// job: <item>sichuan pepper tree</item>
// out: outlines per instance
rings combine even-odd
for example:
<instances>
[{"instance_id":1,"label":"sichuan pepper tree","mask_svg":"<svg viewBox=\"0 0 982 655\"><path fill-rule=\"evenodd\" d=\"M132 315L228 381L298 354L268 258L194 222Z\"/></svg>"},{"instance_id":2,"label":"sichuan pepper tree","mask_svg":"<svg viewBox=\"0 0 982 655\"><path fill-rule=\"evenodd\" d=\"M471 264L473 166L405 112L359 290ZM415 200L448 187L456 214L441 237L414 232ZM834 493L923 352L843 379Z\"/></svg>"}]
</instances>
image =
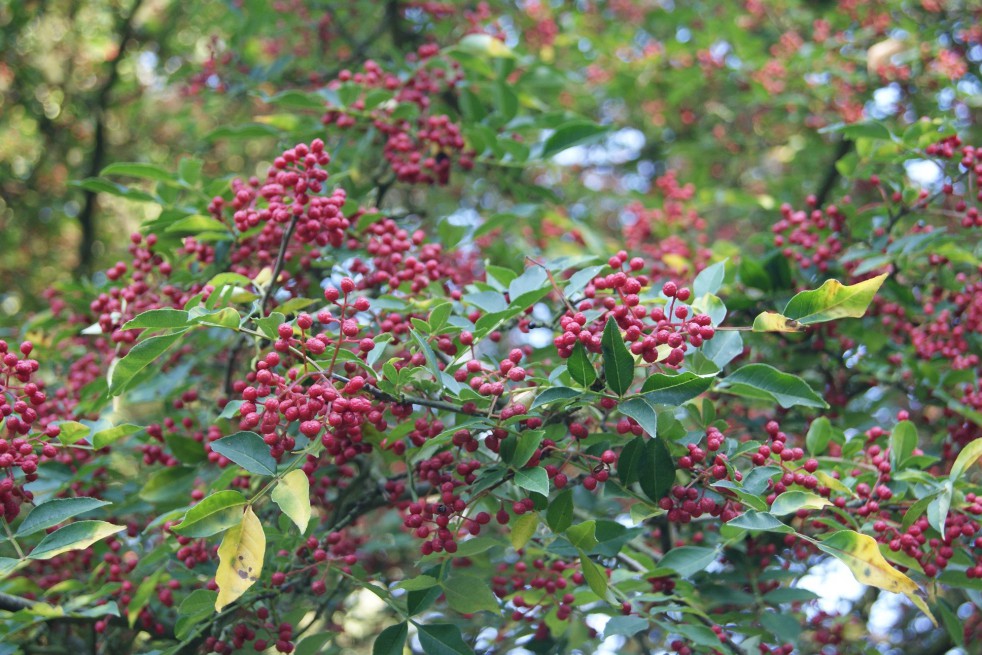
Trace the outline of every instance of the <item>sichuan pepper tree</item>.
<instances>
[{"instance_id":1,"label":"sichuan pepper tree","mask_svg":"<svg viewBox=\"0 0 982 655\"><path fill-rule=\"evenodd\" d=\"M603 645L624 652L862 652L876 594L895 601L897 632L918 652L967 644L978 635L982 556L978 462L981 455L979 199L982 161L964 88L979 35L968 10L896 2L821 14L793 3L748 3L698 15L699 5L669 11L625 2L575 11L534 4L500 14L483 4L460 17L445 3L392 3L390 55L301 80L290 70L254 94L255 121L218 127L208 140L261 139L256 176L228 176L220 161L116 162L82 185L153 208L127 242L128 254L91 281L57 286L44 295L51 309L22 321L17 336L0 341L4 552L0 560L3 649L28 653L84 648L100 652L405 652L592 652ZM219 57L186 82L188 102L234 102L248 83L248 49L237 66ZM872 593L835 612L799 582L836 561ZM678 166L624 166L614 156L628 126L642 132ZM905 50L899 33L918 13L941 14L928 48ZM709 17L764 31L760 41L736 34L704 45ZM623 90L632 75L685 86L676 95ZM870 86L896 79L904 107L870 104ZM807 147L826 155L793 171L783 159ZM741 157L782 174L771 184L745 171ZM850 93L833 98L811 75L824 72ZM292 21L319 9L292 3L276 10ZM608 25L589 49L569 38ZM740 240L728 218L760 230ZM632 194L632 179L646 169L651 184ZM725 108L739 99L756 110L743 116ZM924 94L933 87L955 94L943 103ZM752 136L758 121L773 127L758 144ZM867 52L864 71L850 57Z\"/></svg>"}]
</instances>

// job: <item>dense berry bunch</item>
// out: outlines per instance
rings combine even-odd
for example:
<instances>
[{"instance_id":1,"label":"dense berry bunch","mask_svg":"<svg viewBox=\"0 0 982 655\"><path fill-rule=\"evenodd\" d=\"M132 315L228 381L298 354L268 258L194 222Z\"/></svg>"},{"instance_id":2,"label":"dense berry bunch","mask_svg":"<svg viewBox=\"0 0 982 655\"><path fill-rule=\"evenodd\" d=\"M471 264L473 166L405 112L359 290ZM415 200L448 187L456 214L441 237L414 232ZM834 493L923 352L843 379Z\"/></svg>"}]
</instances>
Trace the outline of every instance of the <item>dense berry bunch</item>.
<instances>
[{"instance_id":1,"label":"dense berry bunch","mask_svg":"<svg viewBox=\"0 0 982 655\"><path fill-rule=\"evenodd\" d=\"M411 184L447 185L453 164L465 171L473 168L475 152L467 148L459 124L445 114L435 112L431 100L443 93L452 94L460 78L459 72L449 72L444 67L427 65L428 61L438 55L439 49L433 45L423 45L417 51L419 63L405 80L395 74L385 72L377 62L365 62L363 71L355 73L345 70L331 86L336 88L345 83L356 85L364 94L348 108L329 108L322 123L344 129L357 125L362 112L366 112L371 124L385 139L382 151L397 181ZM388 92L394 101L366 108L366 100L372 90ZM413 106L415 117L408 116L398 108L407 105ZM450 70L459 71L459 65L454 61Z\"/></svg>"},{"instance_id":2,"label":"dense berry bunch","mask_svg":"<svg viewBox=\"0 0 982 655\"><path fill-rule=\"evenodd\" d=\"M656 306L649 309L641 304L641 293L649 284L649 277L639 272L646 265L642 258L632 258L626 271L622 270L628 261L628 253L621 251L607 262L616 272L594 278L584 291L586 299L578 304L575 311L569 310L560 320L561 334L553 340L561 357L570 357L576 344L582 344L588 352L601 353L601 336L608 318L615 320L623 332L624 339L633 354L650 364L661 364L675 368L679 368L689 347L697 348L716 334L710 316L703 314L694 314L690 306L684 303L692 298L691 290L674 282L665 282L661 291L669 300L667 307Z\"/></svg>"}]
</instances>

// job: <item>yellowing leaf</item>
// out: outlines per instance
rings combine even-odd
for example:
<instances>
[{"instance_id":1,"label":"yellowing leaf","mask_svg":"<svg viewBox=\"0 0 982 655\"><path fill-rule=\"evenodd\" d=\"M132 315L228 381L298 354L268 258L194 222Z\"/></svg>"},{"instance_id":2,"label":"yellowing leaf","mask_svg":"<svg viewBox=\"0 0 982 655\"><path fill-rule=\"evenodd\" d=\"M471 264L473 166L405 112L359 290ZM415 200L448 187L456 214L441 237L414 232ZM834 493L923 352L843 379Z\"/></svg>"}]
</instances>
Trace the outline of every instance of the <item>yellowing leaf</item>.
<instances>
[{"instance_id":1,"label":"yellowing leaf","mask_svg":"<svg viewBox=\"0 0 982 655\"><path fill-rule=\"evenodd\" d=\"M511 528L510 538L513 547L518 550L524 547L534 533L538 525L538 516L534 513L528 513L515 518L510 524Z\"/></svg>"},{"instance_id":2,"label":"yellowing leaf","mask_svg":"<svg viewBox=\"0 0 982 655\"><path fill-rule=\"evenodd\" d=\"M978 438L969 443L966 447L961 450L951 468L949 479L953 482L960 478L964 472L978 460L982 455L982 438Z\"/></svg>"},{"instance_id":3,"label":"yellowing leaf","mask_svg":"<svg viewBox=\"0 0 982 655\"><path fill-rule=\"evenodd\" d=\"M799 293L792 298L785 307L783 314L804 326L848 317L857 318L863 316L878 290L888 276L886 273L850 286L844 285L836 280L828 280L818 289Z\"/></svg>"},{"instance_id":4,"label":"yellowing leaf","mask_svg":"<svg viewBox=\"0 0 982 655\"><path fill-rule=\"evenodd\" d=\"M776 312L763 312L755 318L753 325L753 332L801 332L805 330L805 327L796 321Z\"/></svg>"},{"instance_id":5,"label":"yellowing leaf","mask_svg":"<svg viewBox=\"0 0 982 655\"><path fill-rule=\"evenodd\" d=\"M271 495L272 499L280 508L297 526L301 533L305 532L311 515L311 508L309 496L309 481L306 474L302 470L296 469L287 474L278 482Z\"/></svg>"},{"instance_id":6,"label":"yellowing leaf","mask_svg":"<svg viewBox=\"0 0 982 655\"><path fill-rule=\"evenodd\" d=\"M848 530L843 530L833 534L821 542L815 542L819 549L835 557L846 564L860 583L872 586L891 592L904 594L937 626L937 622L924 600L918 593L920 589L914 581L891 566L880 552L876 542L872 537Z\"/></svg>"},{"instance_id":7,"label":"yellowing leaf","mask_svg":"<svg viewBox=\"0 0 982 655\"><path fill-rule=\"evenodd\" d=\"M689 270L690 264L689 260L682 256L674 253L669 253L662 256L663 263L672 268L674 272L681 274Z\"/></svg>"},{"instance_id":8,"label":"yellowing leaf","mask_svg":"<svg viewBox=\"0 0 982 655\"><path fill-rule=\"evenodd\" d=\"M225 607L243 595L261 576L266 540L262 526L251 507L247 506L240 524L229 529L226 533L218 550L219 564L216 574L216 580L219 590L214 609L219 612Z\"/></svg>"},{"instance_id":9,"label":"yellowing leaf","mask_svg":"<svg viewBox=\"0 0 982 655\"><path fill-rule=\"evenodd\" d=\"M854 496L855 495L852 490L851 490L840 481L827 473L822 471L816 471L814 474L821 486L828 487L829 489Z\"/></svg>"}]
</instances>

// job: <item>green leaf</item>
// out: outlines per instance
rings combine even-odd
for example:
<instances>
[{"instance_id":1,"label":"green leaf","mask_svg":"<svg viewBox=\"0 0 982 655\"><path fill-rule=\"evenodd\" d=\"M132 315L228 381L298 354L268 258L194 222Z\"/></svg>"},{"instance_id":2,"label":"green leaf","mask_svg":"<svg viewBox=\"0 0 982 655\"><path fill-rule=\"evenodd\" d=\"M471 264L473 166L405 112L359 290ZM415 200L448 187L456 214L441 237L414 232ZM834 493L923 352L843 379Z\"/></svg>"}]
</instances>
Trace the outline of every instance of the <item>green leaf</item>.
<instances>
[{"instance_id":1,"label":"green leaf","mask_svg":"<svg viewBox=\"0 0 982 655\"><path fill-rule=\"evenodd\" d=\"M546 295L552 289L546 270L541 266L530 266L522 274L510 282L508 290L510 301L510 306L526 309Z\"/></svg>"},{"instance_id":2,"label":"green leaf","mask_svg":"<svg viewBox=\"0 0 982 655\"><path fill-rule=\"evenodd\" d=\"M806 447L809 453L813 455L820 455L825 452L828 445L832 438L832 429L831 424L828 418L823 416L815 419L811 424L806 435Z\"/></svg>"},{"instance_id":3,"label":"green leaf","mask_svg":"<svg viewBox=\"0 0 982 655\"><path fill-rule=\"evenodd\" d=\"M585 388L589 388L593 384L597 377L596 370L590 359L585 347L581 342L577 342L574 346L571 354L566 362L568 371L573 380Z\"/></svg>"},{"instance_id":4,"label":"green leaf","mask_svg":"<svg viewBox=\"0 0 982 655\"><path fill-rule=\"evenodd\" d=\"M516 447L509 463L516 468L520 468L526 465L533 455L541 443L544 437L544 431L540 430L525 430L518 436Z\"/></svg>"},{"instance_id":5,"label":"green leaf","mask_svg":"<svg viewBox=\"0 0 982 655\"><path fill-rule=\"evenodd\" d=\"M212 141L225 138L232 139L251 139L263 137L278 137L281 131L271 125L260 123L249 123L245 124L220 126L204 136L205 141Z\"/></svg>"},{"instance_id":6,"label":"green leaf","mask_svg":"<svg viewBox=\"0 0 982 655\"><path fill-rule=\"evenodd\" d=\"M549 494L549 482L548 475L544 468L540 467L533 467L535 468L523 469L516 471L513 480L516 485L531 492L547 495Z\"/></svg>"},{"instance_id":7,"label":"green leaf","mask_svg":"<svg viewBox=\"0 0 982 655\"><path fill-rule=\"evenodd\" d=\"M203 444L189 437L182 436L174 433L169 433L164 435L164 440L170 451L176 457L184 464L196 464L205 460L206 456Z\"/></svg>"},{"instance_id":8,"label":"green leaf","mask_svg":"<svg viewBox=\"0 0 982 655\"><path fill-rule=\"evenodd\" d=\"M609 128L589 122L566 123L554 131L544 142L541 157L547 159L567 149L580 145L597 142L608 132Z\"/></svg>"},{"instance_id":9,"label":"green leaf","mask_svg":"<svg viewBox=\"0 0 982 655\"><path fill-rule=\"evenodd\" d=\"M670 549L659 562L659 566L672 569L682 577L689 577L704 570L717 559L717 551L712 548L689 546L683 546Z\"/></svg>"},{"instance_id":10,"label":"green leaf","mask_svg":"<svg viewBox=\"0 0 982 655\"><path fill-rule=\"evenodd\" d=\"M769 513L753 510L747 510L724 525L752 531L762 531L784 533L790 533L794 530L782 522L773 515Z\"/></svg>"},{"instance_id":11,"label":"green leaf","mask_svg":"<svg viewBox=\"0 0 982 655\"><path fill-rule=\"evenodd\" d=\"M639 616L629 615L631 616L617 616L611 617L604 627L603 634L604 638L619 635L629 637L650 627L649 621Z\"/></svg>"},{"instance_id":12,"label":"green leaf","mask_svg":"<svg viewBox=\"0 0 982 655\"><path fill-rule=\"evenodd\" d=\"M286 474L276 485L271 495L272 499L300 530L301 534L305 532L311 516L311 505L309 493L309 481L306 473L298 468Z\"/></svg>"},{"instance_id":13,"label":"green leaf","mask_svg":"<svg viewBox=\"0 0 982 655\"><path fill-rule=\"evenodd\" d=\"M197 538L206 537L219 533L241 522L242 518L242 507L248 502L240 492L232 490L225 490L210 495L205 498L188 510L182 521L171 528L175 533L185 536Z\"/></svg>"},{"instance_id":14,"label":"green leaf","mask_svg":"<svg viewBox=\"0 0 982 655\"><path fill-rule=\"evenodd\" d=\"M668 494L675 480L675 462L665 445L658 437L653 437L647 441L643 455L639 461L638 470L638 478L642 490L649 499L656 502Z\"/></svg>"},{"instance_id":15,"label":"green leaf","mask_svg":"<svg viewBox=\"0 0 982 655\"><path fill-rule=\"evenodd\" d=\"M91 440L93 447L97 450L105 447L126 436L134 434L143 430L141 426L130 424L124 424L100 431L91 436Z\"/></svg>"},{"instance_id":16,"label":"green leaf","mask_svg":"<svg viewBox=\"0 0 982 655\"><path fill-rule=\"evenodd\" d=\"M259 435L253 432L243 431L218 440L210 444L213 451L218 453L250 472L258 474L271 476L276 474L277 463L270 453L270 449Z\"/></svg>"},{"instance_id":17,"label":"green leaf","mask_svg":"<svg viewBox=\"0 0 982 655\"><path fill-rule=\"evenodd\" d=\"M114 175L132 177L160 182L174 182L175 178L173 174L162 168L151 164L132 162L118 162L109 165L101 170L99 176L107 176Z\"/></svg>"},{"instance_id":18,"label":"green leaf","mask_svg":"<svg viewBox=\"0 0 982 655\"><path fill-rule=\"evenodd\" d=\"M901 470L903 462L912 455L918 443L918 438L916 428L912 422L905 420L898 422L891 432L890 441L890 458L892 468L896 471Z\"/></svg>"},{"instance_id":19,"label":"green leaf","mask_svg":"<svg viewBox=\"0 0 982 655\"><path fill-rule=\"evenodd\" d=\"M955 460L950 471L949 478L953 483L958 480L970 466L974 465L977 460L982 456L982 438L977 438L964 447L959 453Z\"/></svg>"},{"instance_id":20,"label":"green leaf","mask_svg":"<svg viewBox=\"0 0 982 655\"><path fill-rule=\"evenodd\" d=\"M421 575L402 581L395 585L397 589L402 589L408 591L417 591L431 588L438 585L439 581L434 577L427 575Z\"/></svg>"},{"instance_id":21,"label":"green leaf","mask_svg":"<svg viewBox=\"0 0 982 655\"><path fill-rule=\"evenodd\" d=\"M178 609L178 620L175 626L175 636L179 639L184 639L207 618L214 614L214 608L218 592L204 589L195 589L181 603Z\"/></svg>"},{"instance_id":22,"label":"green leaf","mask_svg":"<svg viewBox=\"0 0 982 655\"><path fill-rule=\"evenodd\" d=\"M589 520L570 527L566 531L566 535L573 546L582 551L590 551L599 543L595 535L596 531L596 520Z\"/></svg>"},{"instance_id":23,"label":"green leaf","mask_svg":"<svg viewBox=\"0 0 982 655\"><path fill-rule=\"evenodd\" d=\"M645 381L641 389L645 399L652 403L674 406L679 406L706 391L712 384L714 376L701 376L691 372L687 371L676 374L666 374L656 373L649 376Z\"/></svg>"},{"instance_id":24,"label":"green leaf","mask_svg":"<svg viewBox=\"0 0 982 655\"><path fill-rule=\"evenodd\" d=\"M127 607L127 620L129 627L133 627L141 611L149 602L151 597L156 590L156 586L161 576L164 572L164 569L157 569L153 574L143 580L140 584Z\"/></svg>"},{"instance_id":25,"label":"green leaf","mask_svg":"<svg viewBox=\"0 0 982 655\"><path fill-rule=\"evenodd\" d=\"M34 507L21 523L16 533L16 537L23 537L54 526L70 518L112 503L90 497L77 497L75 498L55 499L49 500Z\"/></svg>"},{"instance_id":26,"label":"green leaf","mask_svg":"<svg viewBox=\"0 0 982 655\"><path fill-rule=\"evenodd\" d=\"M76 443L81 440L88 438L91 432L91 427L75 421L60 421L56 423L60 430L58 437L59 441L66 445L70 445Z\"/></svg>"},{"instance_id":27,"label":"green leaf","mask_svg":"<svg viewBox=\"0 0 982 655\"><path fill-rule=\"evenodd\" d=\"M210 216L202 215L190 215L171 223L165 230L169 233L179 233L198 234L206 232L228 232L229 228L222 222Z\"/></svg>"},{"instance_id":28,"label":"green leaf","mask_svg":"<svg viewBox=\"0 0 982 655\"><path fill-rule=\"evenodd\" d=\"M183 505L187 503L184 496L190 489L196 476L196 471L193 467L180 466L166 468L153 473L139 493L139 498L147 502L157 504L165 504L181 500Z\"/></svg>"},{"instance_id":29,"label":"green leaf","mask_svg":"<svg viewBox=\"0 0 982 655\"><path fill-rule=\"evenodd\" d=\"M404 621L397 624L387 627L379 633L374 642L372 651L373 655L403 655L406 640L408 635L408 623Z\"/></svg>"},{"instance_id":30,"label":"green leaf","mask_svg":"<svg viewBox=\"0 0 982 655\"><path fill-rule=\"evenodd\" d=\"M635 420L648 435L652 437L657 436L657 414L646 397L634 397L620 403L617 408L622 414Z\"/></svg>"},{"instance_id":31,"label":"green leaf","mask_svg":"<svg viewBox=\"0 0 982 655\"><path fill-rule=\"evenodd\" d=\"M576 390L568 387L551 387L538 394L530 407L530 411L538 407L549 404L554 402L570 400L581 395L582 392Z\"/></svg>"},{"instance_id":32,"label":"green leaf","mask_svg":"<svg viewBox=\"0 0 982 655\"><path fill-rule=\"evenodd\" d=\"M576 272L570 277L564 290L564 294L567 298L571 298L583 290L607 265L595 265Z\"/></svg>"},{"instance_id":33,"label":"green leaf","mask_svg":"<svg viewBox=\"0 0 982 655\"><path fill-rule=\"evenodd\" d=\"M645 439L641 436L637 436L627 443L623 448L617 460L617 471L621 484L627 487L638 480L641 461L645 454Z\"/></svg>"},{"instance_id":34,"label":"green leaf","mask_svg":"<svg viewBox=\"0 0 982 655\"><path fill-rule=\"evenodd\" d=\"M191 157L185 157L180 160L178 166L178 176L181 182L188 186L193 187L199 184L201 180L201 174L203 166L203 161L199 159Z\"/></svg>"},{"instance_id":35,"label":"green leaf","mask_svg":"<svg viewBox=\"0 0 982 655\"><path fill-rule=\"evenodd\" d=\"M782 516L796 512L801 509L820 509L833 504L826 499L816 494L808 492L794 490L785 492L776 497L770 509L771 513L776 516Z\"/></svg>"},{"instance_id":36,"label":"green leaf","mask_svg":"<svg viewBox=\"0 0 982 655\"><path fill-rule=\"evenodd\" d=\"M157 329L164 329L184 327L188 321L188 312L182 310L170 309L152 309L138 315L123 325L122 329L126 330L142 328Z\"/></svg>"},{"instance_id":37,"label":"green leaf","mask_svg":"<svg viewBox=\"0 0 982 655\"><path fill-rule=\"evenodd\" d=\"M109 377L109 393L113 396L118 396L127 388L137 374L160 357L179 340L187 329L183 329L173 333L151 337L136 344L123 358L119 360L110 368Z\"/></svg>"},{"instance_id":38,"label":"green leaf","mask_svg":"<svg viewBox=\"0 0 982 655\"><path fill-rule=\"evenodd\" d=\"M546 515L546 521L548 525L554 532L559 533L564 531L571 525L573 516L573 506L572 491L569 489L563 489L550 503Z\"/></svg>"},{"instance_id":39,"label":"green leaf","mask_svg":"<svg viewBox=\"0 0 982 655\"><path fill-rule=\"evenodd\" d=\"M125 527L102 521L85 520L72 523L49 534L32 550L28 557L35 560L46 560L66 552L86 548L98 541L124 530Z\"/></svg>"},{"instance_id":40,"label":"green leaf","mask_svg":"<svg viewBox=\"0 0 982 655\"><path fill-rule=\"evenodd\" d=\"M619 329L614 318L608 318L601 340L601 346L607 385L612 390L619 395L624 395L631 385L634 379L634 359L625 344Z\"/></svg>"},{"instance_id":41,"label":"green leaf","mask_svg":"<svg viewBox=\"0 0 982 655\"><path fill-rule=\"evenodd\" d=\"M782 372L767 364L749 364L739 369L722 380L719 389L735 395L776 402L784 408L788 408L798 405L807 407L828 408L827 403L809 387L807 383L799 377Z\"/></svg>"},{"instance_id":42,"label":"green leaf","mask_svg":"<svg viewBox=\"0 0 982 655\"><path fill-rule=\"evenodd\" d=\"M942 484L941 489L936 498L927 505L927 513L929 524L942 535L944 535L947 516L949 512L953 494L953 484L951 480L947 480Z\"/></svg>"},{"instance_id":43,"label":"green leaf","mask_svg":"<svg viewBox=\"0 0 982 655\"><path fill-rule=\"evenodd\" d=\"M590 589L601 598L605 598L608 590L608 583L606 575L583 551L579 551L582 572Z\"/></svg>"},{"instance_id":44,"label":"green leaf","mask_svg":"<svg viewBox=\"0 0 982 655\"><path fill-rule=\"evenodd\" d=\"M499 609L498 603L488 584L481 578L475 575L463 574L454 574L442 583L448 605L457 612L468 614L483 610L498 613Z\"/></svg>"},{"instance_id":45,"label":"green leaf","mask_svg":"<svg viewBox=\"0 0 982 655\"><path fill-rule=\"evenodd\" d=\"M538 516L534 513L527 513L517 517L510 521L510 538L512 545L515 550L519 550L525 546L537 529L539 522Z\"/></svg>"},{"instance_id":46,"label":"green leaf","mask_svg":"<svg viewBox=\"0 0 982 655\"><path fill-rule=\"evenodd\" d=\"M783 312L785 316L796 321L803 326L848 317L862 317L882 284L889 275L885 273L854 285L845 286L836 280L828 280L819 289L799 293L789 301Z\"/></svg>"},{"instance_id":47,"label":"green leaf","mask_svg":"<svg viewBox=\"0 0 982 655\"><path fill-rule=\"evenodd\" d=\"M693 281L692 289L693 295L697 298L707 294L716 294L722 285L725 275L725 265L728 260L728 258L704 268L696 277Z\"/></svg>"},{"instance_id":48,"label":"green leaf","mask_svg":"<svg viewBox=\"0 0 982 655\"><path fill-rule=\"evenodd\" d=\"M451 624L432 624L426 625L418 624L418 635L422 649L427 655L472 655L474 651L466 644L458 627Z\"/></svg>"}]
</instances>

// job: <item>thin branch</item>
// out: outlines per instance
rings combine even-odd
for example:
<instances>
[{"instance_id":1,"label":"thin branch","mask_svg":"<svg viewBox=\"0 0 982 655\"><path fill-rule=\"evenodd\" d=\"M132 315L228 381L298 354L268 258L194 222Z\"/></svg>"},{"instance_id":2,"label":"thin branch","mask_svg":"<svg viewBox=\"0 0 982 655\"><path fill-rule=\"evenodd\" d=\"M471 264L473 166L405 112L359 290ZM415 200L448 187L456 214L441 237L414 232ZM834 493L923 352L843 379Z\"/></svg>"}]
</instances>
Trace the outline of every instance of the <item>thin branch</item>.
<instances>
[{"instance_id":1,"label":"thin branch","mask_svg":"<svg viewBox=\"0 0 982 655\"><path fill-rule=\"evenodd\" d=\"M125 55L134 30L134 19L144 0L134 0L131 10L121 20L119 31L119 42L116 55L110 63L108 75L96 94L94 111L95 121L92 156L89 163L87 177L97 177L102 168L106 153L106 115L111 94L119 78L119 66ZM78 216L82 234L79 245L79 254L78 271L84 273L90 273L93 262L93 247L95 240L95 216L97 197L97 191L85 189L83 207Z\"/></svg>"}]
</instances>

